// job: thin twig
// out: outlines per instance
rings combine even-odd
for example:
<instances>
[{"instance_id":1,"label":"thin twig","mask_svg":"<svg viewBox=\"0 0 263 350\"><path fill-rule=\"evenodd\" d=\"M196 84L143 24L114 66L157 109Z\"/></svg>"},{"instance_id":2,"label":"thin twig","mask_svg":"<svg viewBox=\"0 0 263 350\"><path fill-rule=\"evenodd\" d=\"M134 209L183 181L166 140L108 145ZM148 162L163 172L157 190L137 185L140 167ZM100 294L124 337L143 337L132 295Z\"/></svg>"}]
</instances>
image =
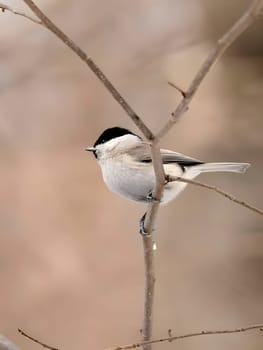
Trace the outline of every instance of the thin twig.
<instances>
[{"instance_id":1,"label":"thin twig","mask_svg":"<svg viewBox=\"0 0 263 350\"><path fill-rule=\"evenodd\" d=\"M14 10L5 4L0 3L0 8L2 11L3 12L8 11L16 15L18 15L26 18L33 22L38 24L42 24L42 22L41 21L30 16L22 12Z\"/></svg>"},{"instance_id":2,"label":"thin twig","mask_svg":"<svg viewBox=\"0 0 263 350\"><path fill-rule=\"evenodd\" d=\"M166 337L145 342L140 342L132 344L125 345L112 348L104 349L107 350L125 350L137 348L142 347L146 345L154 344L164 342L170 342L181 339L194 337L208 335L217 335L226 334L239 333L257 329L262 330L263 326L263 324L257 324L259 325L254 325L233 329L221 330L207 331L203 331L191 333L175 336L171 336L171 331L167 338Z\"/></svg>"},{"instance_id":3,"label":"thin twig","mask_svg":"<svg viewBox=\"0 0 263 350\"><path fill-rule=\"evenodd\" d=\"M215 186L214 186L204 183L194 180L187 179L180 177L172 176L168 175L167 177L166 175L166 180L169 182L177 181L198 186L204 188L214 191L219 194L232 201L254 212L258 214L263 215L263 210L260 209L251 205L244 201L239 199L223 190Z\"/></svg>"},{"instance_id":4,"label":"thin twig","mask_svg":"<svg viewBox=\"0 0 263 350\"><path fill-rule=\"evenodd\" d=\"M186 95L185 91L180 88L180 87L173 83L169 81L168 80L168 85L169 85L178 91L183 97L184 99L186 96Z\"/></svg>"},{"instance_id":5,"label":"thin twig","mask_svg":"<svg viewBox=\"0 0 263 350\"><path fill-rule=\"evenodd\" d=\"M119 104L124 110L127 114L137 126L143 134L148 140L152 140L154 136L150 129L146 125L141 118L137 115L133 109L115 87L98 66L91 57L90 57L72 40L53 23L40 9L32 0L23 0L30 8L39 19L39 21L34 20L32 17L28 16L23 13L16 11L12 9L6 5L1 4L0 8L4 11L5 10L11 11L13 13L27 18L34 22L42 25L48 29L54 34L78 56L85 62L92 71L103 84L112 96Z\"/></svg>"},{"instance_id":6,"label":"thin twig","mask_svg":"<svg viewBox=\"0 0 263 350\"><path fill-rule=\"evenodd\" d=\"M204 79L208 73L210 69L214 64L217 60L224 52L246 29L259 17L262 12L263 0L254 0L249 7L245 12L225 34L217 41L216 45L209 54L197 72L189 87L185 92L185 97L183 97L181 101L177 107L173 113L172 111L171 117L164 127L160 131L157 135L155 139L156 142L160 140L173 126L179 119L187 110L190 103L197 91L201 83Z\"/></svg>"},{"instance_id":7,"label":"thin twig","mask_svg":"<svg viewBox=\"0 0 263 350\"><path fill-rule=\"evenodd\" d=\"M40 345L45 348L52 350L59 350L59 348L56 348L48 345L40 341L24 332L23 330L19 329L18 328L18 332L25 337Z\"/></svg>"}]
</instances>

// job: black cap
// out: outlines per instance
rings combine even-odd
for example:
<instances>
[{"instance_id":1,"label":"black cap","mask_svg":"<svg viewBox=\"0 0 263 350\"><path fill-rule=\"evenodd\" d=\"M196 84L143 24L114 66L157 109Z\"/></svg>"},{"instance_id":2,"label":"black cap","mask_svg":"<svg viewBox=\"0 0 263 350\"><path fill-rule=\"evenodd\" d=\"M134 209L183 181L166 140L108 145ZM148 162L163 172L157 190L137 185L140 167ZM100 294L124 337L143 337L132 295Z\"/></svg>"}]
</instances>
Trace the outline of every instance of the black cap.
<instances>
[{"instance_id":1,"label":"black cap","mask_svg":"<svg viewBox=\"0 0 263 350\"><path fill-rule=\"evenodd\" d=\"M95 147L100 144L102 144L115 138L123 136L129 134L138 136L127 129L119 127L111 127L113 128L109 128L104 131L103 132L96 141L94 145L94 147Z\"/></svg>"}]
</instances>

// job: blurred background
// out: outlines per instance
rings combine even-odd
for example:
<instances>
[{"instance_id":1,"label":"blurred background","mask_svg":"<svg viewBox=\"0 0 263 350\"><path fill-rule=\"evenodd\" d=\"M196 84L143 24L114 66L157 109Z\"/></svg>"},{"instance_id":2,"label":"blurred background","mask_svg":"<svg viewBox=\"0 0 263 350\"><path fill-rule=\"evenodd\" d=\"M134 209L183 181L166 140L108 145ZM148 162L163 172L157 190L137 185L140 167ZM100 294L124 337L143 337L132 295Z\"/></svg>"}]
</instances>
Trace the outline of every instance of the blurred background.
<instances>
[{"instance_id":1,"label":"blurred background","mask_svg":"<svg viewBox=\"0 0 263 350\"><path fill-rule=\"evenodd\" d=\"M32 350L40 347L17 334L17 327L51 345L65 349L100 349L138 341L142 322L144 279L142 242L138 232L138 221L146 208L142 205L127 201L109 192L103 182L99 168L93 156L84 152L84 148L91 145L105 128L117 125L139 132L119 106L84 64L48 30L21 17L6 12L0 14L0 155L1 159L0 208L0 331L23 349ZM154 337L166 336L169 327L178 334L207 329L225 329L263 322L263 238L261 217L207 190L189 186L178 199L160 210L158 218L156 263L157 277L154 319ZM181 97L167 82L171 81L185 90L216 39L243 13L251 0L187 0L96 1L92 0L36 1L56 24L87 52L103 70L146 123L156 132L165 124ZM162 141L162 146L207 161L245 161L253 164L246 174L204 174L198 180L218 186L262 209L262 155L263 61L262 22L257 22L244 33L212 70L196 95L189 111ZM252 350L263 349L263 334L257 331L243 334L202 337L156 345L153 349L227 349ZM20 0L9 0L6 5L30 14L30 10Z\"/></svg>"}]
</instances>

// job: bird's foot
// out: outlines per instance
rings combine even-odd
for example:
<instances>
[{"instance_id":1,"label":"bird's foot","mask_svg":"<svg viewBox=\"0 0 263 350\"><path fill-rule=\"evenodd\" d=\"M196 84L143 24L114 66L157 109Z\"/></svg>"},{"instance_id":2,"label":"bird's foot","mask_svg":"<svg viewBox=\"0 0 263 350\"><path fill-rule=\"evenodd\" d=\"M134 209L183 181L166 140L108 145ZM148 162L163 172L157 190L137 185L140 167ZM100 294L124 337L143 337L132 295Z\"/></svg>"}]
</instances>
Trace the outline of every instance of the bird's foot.
<instances>
[{"instance_id":1,"label":"bird's foot","mask_svg":"<svg viewBox=\"0 0 263 350\"><path fill-rule=\"evenodd\" d=\"M150 236L150 234L149 234L145 231L145 227L144 225L147 212L145 212L141 218L139 223L140 231L139 229L140 234L144 237Z\"/></svg>"},{"instance_id":2,"label":"bird's foot","mask_svg":"<svg viewBox=\"0 0 263 350\"><path fill-rule=\"evenodd\" d=\"M159 201L158 199L154 197L152 192L150 192L147 196L147 201L153 203L160 203L160 199Z\"/></svg>"}]
</instances>

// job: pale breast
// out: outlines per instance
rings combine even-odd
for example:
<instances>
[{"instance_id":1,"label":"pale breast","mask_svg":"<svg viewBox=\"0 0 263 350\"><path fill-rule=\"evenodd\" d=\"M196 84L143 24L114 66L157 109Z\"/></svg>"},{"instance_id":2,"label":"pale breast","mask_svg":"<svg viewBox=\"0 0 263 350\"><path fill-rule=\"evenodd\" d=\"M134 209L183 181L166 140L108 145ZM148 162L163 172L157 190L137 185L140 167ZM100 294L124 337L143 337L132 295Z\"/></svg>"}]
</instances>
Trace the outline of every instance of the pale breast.
<instances>
[{"instance_id":1,"label":"pale breast","mask_svg":"<svg viewBox=\"0 0 263 350\"><path fill-rule=\"evenodd\" d=\"M142 202L148 202L147 197L152 191L154 187L155 181L153 170L151 165L139 164L134 164L130 167L127 166L127 163L122 160L113 160L105 160L99 163L102 170L103 178L110 190L128 199L137 201Z\"/></svg>"}]
</instances>

